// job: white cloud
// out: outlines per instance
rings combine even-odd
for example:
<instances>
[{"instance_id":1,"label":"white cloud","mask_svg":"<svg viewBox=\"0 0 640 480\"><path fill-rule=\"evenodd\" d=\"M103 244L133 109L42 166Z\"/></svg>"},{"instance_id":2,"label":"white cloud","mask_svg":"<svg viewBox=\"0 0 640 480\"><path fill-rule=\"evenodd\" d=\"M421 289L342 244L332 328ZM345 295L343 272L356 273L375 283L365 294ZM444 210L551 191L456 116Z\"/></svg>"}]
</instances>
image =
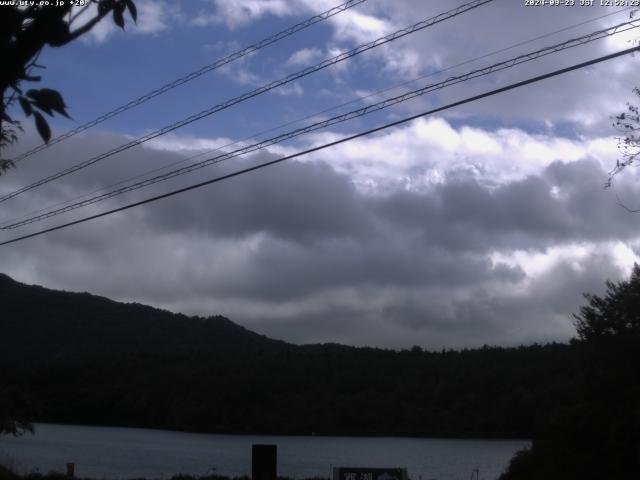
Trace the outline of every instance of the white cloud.
<instances>
[{"instance_id":1,"label":"white cloud","mask_svg":"<svg viewBox=\"0 0 640 480\"><path fill-rule=\"evenodd\" d=\"M251 71L248 65L251 54L238 60L220 67L217 71L226 76L231 80L240 85L260 86L265 83L261 77Z\"/></svg>"},{"instance_id":2,"label":"white cloud","mask_svg":"<svg viewBox=\"0 0 640 480\"><path fill-rule=\"evenodd\" d=\"M335 38L343 41L346 40L360 44L374 40L396 30L388 21L378 17L360 12L358 9L351 9L333 17L331 21L335 29Z\"/></svg>"},{"instance_id":3,"label":"white cloud","mask_svg":"<svg viewBox=\"0 0 640 480\"><path fill-rule=\"evenodd\" d=\"M293 82L293 83L280 87L274 90L274 94L275 93L282 96L291 96L300 97L304 94L304 90L302 86L297 82Z\"/></svg>"},{"instance_id":4,"label":"white cloud","mask_svg":"<svg viewBox=\"0 0 640 480\"><path fill-rule=\"evenodd\" d=\"M215 9L215 13L210 15L199 15L194 21L197 25L202 26L212 23L225 23L229 28L233 29L246 26L266 15L273 15L281 17L293 14L295 10L294 5L284 0L249 0L240 2L233 0L214 0Z\"/></svg>"},{"instance_id":5,"label":"white cloud","mask_svg":"<svg viewBox=\"0 0 640 480\"><path fill-rule=\"evenodd\" d=\"M569 244L551 247L543 251L538 250L530 251L518 249L506 252L502 251L493 252L490 257L495 264L504 264L513 268L520 267L525 273L530 282L538 279L546 275L561 263L563 262L567 263L576 269L580 269L580 262L597 252L598 245L587 243L581 243L577 244ZM610 252L614 251L614 245L607 245Z\"/></svg>"},{"instance_id":6,"label":"white cloud","mask_svg":"<svg viewBox=\"0 0 640 480\"><path fill-rule=\"evenodd\" d=\"M298 159L302 162L325 161L338 171L345 173L361 188L368 191L383 191L388 188L400 186L417 191L445 182L447 178L465 172L487 185L498 185L522 179L529 175L538 175L555 161L574 162L588 158L597 161L606 172L614 165L619 154L616 138L605 137L569 139L548 134L533 134L517 128L492 130L466 126L455 128L443 118L430 117L414 121L407 125L386 131L374 136L360 138ZM169 134L147 143L151 147L171 151L199 151L233 143L233 139L196 137L189 135ZM345 136L330 131L313 133L299 139L294 145L287 143L270 147L269 151L279 155L287 155L306 148L334 141ZM300 91L293 90L287 94L299 95ZM238 143L232 148L240 148Z\"/></svg>"},{"instance_id":7,"label":"white cloud","mask_svg":"<svg viewBox=\"0 0 640 480\"><path fill-rule=\"evenodd\" d=\"M131 33L145 35L153 35L172 28L172 24L182 21L183 16L179 8L179 4L169 4L159 0L136 0L138 15L137 23L134 23L126 10L125 15L125 28L127 33ZM89 43L93 42L99 44L104 42L119 30L120 28L116 26L111 17L107 16L96 25L85 35L81 38L85 43ZM97 14L97 5L93 4L74 21L74 29L82 25L92 18ZM73 7L79 9L83 7Z\"/></svg>"},{"instance_id":8,"label":"white cloud","mask_svg":"<svg viewBox=\"0 0 640 480\"><path fill-rule=\"evenodd\" d=\"M626 243L620 242L616 242L612 249L613 257L618 268L628 276L631 274L634 264L640 264L640 256Z\"/></svg>"},{"instance_id":9,"label":"white cloud","mask_svg":"<svg viewBox=\"0 0 640 480\"><path fill-rule=\"evenodd\" d=\"M195 137L189 134L181 135L173 133L168 134L155 138L145 144L145 148L149 148L163 151L192 154L199 152L210 152L214 154L222 148L227 149L233 145L233 148L240 148L244 143L233 140L229 138L220 137L216 138L203 138Z\"/></svg>"},{"instance_id":10,"label":"white cloud","mask_svg":"<svg viewBox=\"0 0 640 480\"><path fill-rule=\"evenodd\" d=\"M471 127L453 128L444 118L430 117L368 138L361 138L332 148L330 153L317 153L307 158L329 158L333 167L350 174L356 183L364 188L382 188L386 185L404 184L403 178L411 176L413 188L425 187L453 173L462 171L473 172L484 182L490 184L499 184L523 178L528 175L537 174L556 160L571 162L586 158L597 159L606 171L613 165L618 154L616 141L613 137L587 138L574 140L551 135L531 134L519 129L507 129L487 130ZM317 145L335 140L340 136L327 132L310 134L311 145Z\"/></svg>"},{"instance_id":11,"label":"white cloud","mask_svg":"<svg viewBox=\"0 0 640 480\"><path fill-rule=\"evenodd\" d=\"M411 79L428 72L445 68L496 52L490 56L450 70L446 75L459 74L588 33L627 20L628 10L596 21L593 19L611 11L605 7L527 10L519 2L495 2L475 9L374 50L359 58L358 62L368 62L381 72L380 79L386 82ZM569 121L592 135L610 126L610 116L622 111L636 82L634 60L629 57L612 61L508 94L458 108L447 115L487 115L515 121L531 121L550 124ZM399 0L370 4L366 3L332 18L327 23L333 27L333 48L343 51L458 6L456 2L425 2L413 0ZM629 46L627 41L639 34L630 32L539 60L430 96L446 103L503 84L601 55ZM566 30L571 24L579 26ZM384 68L376 68L380 62ZM512 46L529 41L521 46Z\"/></svg>"},{"instance_id":12,"label":"white cloud","mask_svg":"<svg viewBox=\"0 0 640 480\"><path fill-rule=\"evenodd\" d=\"M162 2L146 0L138 3L138 21L136 31L142 34L155 34L167 30L171 28L170 24L179 20L179 13L175 5L170 6Z\"/></svg>"},{"instance_id":13,"label":"white cloud","mask_svg":"<svg viewBox=\"0 0 640 480\"><path fill-rule=\"evenodd\" d=\"M305 66L310 65L315 63L323 57L323 52L319 49L314 47L312 48L304 48L296 51L291 55L287 61L288 65Z\"/></svg>"}]
</instances>

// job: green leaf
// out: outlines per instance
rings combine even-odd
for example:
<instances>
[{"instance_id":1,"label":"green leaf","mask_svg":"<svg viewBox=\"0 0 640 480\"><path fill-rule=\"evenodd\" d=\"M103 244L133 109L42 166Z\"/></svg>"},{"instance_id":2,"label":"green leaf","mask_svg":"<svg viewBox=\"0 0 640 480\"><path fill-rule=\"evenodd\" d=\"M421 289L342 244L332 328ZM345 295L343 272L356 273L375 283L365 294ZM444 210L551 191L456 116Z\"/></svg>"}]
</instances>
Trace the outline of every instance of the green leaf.
<instances>
[{"instance_id":1,"label":"green leaf","mask_svg":"<svg viewBox=\"0 0 640 480\"><path fill-rule=\"evenodd\" d=\"M132 18L134 21L134 23L137 23L137 8L134 3L133 0L125 0L126 5Z\"/></svg>"},{"instance_id":2,"label":"green leaf","mask_svg":"<svg viewBox=\"0 0 640 480\"><path fill-rule=\"evenodd\" d=\"M40 113L36 111L37 112L33 112L35 118L35 122L38 132L45 143L48 143L51 137L51 131L49 126L47 122L44 117Z\"/></svg>"},{"instance_id":3,"label":"green leaf","mask_svg":"<svg viewBox=\"0 0 640 480\"><path fill-rule=\"evenodd\" d=\"M33 112L31 105L28 100L25 97L21 96L19 97L18 98L19 102L26 116L29 117Z\"/></svg>"},{"instance_id":4,"label":"green leaf","mask_svg":"<svg viewBox=\"0 0 640 480\"><path fill-rule=\"evenodd\" d=\"M114 8L113 13L113 17L115 24L124 30L124 20L123 11L117 8Z\"/></svg>"}]
</instances>

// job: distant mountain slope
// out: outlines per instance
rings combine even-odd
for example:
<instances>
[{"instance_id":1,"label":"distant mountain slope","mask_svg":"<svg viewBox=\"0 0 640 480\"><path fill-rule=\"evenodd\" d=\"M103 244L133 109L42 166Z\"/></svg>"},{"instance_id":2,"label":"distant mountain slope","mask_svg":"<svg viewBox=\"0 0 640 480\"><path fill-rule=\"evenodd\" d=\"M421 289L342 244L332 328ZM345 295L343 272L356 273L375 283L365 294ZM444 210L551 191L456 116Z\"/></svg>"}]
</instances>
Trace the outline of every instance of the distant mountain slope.
<instances>
[{"instance_id":1,"label":"distant mountain slope","mask_svg":"<svg viewBox=\"0 0 640 480\"><path fill-rule=\"evenodd\" d=\"M2 356L17 356L22 362L26 359L46 360L132 353L167 354L178 355L196 353L210 353L270 351L277 351L288 345L284 342L273 340L250 331L221 316L215 316L207 318L186 316L135 303L122 303L87 293L75 293L51 290L43 287L23 284L15 281L6 275L0 273L0 351Z\"/></svg>"},{"instance_id":2,"label":"distant mountain slope","mask_svg":"<svg viewBox=\"0 0 640 480\"><path fill-rule=\"evenodd\" d=\"M579 368L580 348L557 344L513 348L485 347L476 350L426 352L418 348L400 351L350 347L334 344L298 346L270 339L247 330L222 317L196 318L137 304L125 304L85 293L70 293L22 284L0 275L0 411L3 395L27 406L34 421L159 428L226 433L377 435L527 437L561 405L574 405L582 376Z\"/></svg>"}]
</instances>

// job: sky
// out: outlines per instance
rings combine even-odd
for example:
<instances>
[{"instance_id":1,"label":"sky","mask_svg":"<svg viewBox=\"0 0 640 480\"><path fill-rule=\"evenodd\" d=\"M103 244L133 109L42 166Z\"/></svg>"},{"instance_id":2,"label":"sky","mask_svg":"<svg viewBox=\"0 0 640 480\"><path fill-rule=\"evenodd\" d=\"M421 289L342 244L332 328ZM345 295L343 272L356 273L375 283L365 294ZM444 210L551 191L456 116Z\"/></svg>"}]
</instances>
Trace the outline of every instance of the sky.
<instances>
[{"instance_id":1,"label":"sky","mask_svg":"<svg viewBox=\"0 0 640 480\"><path fill-rule=\"evenodd\" d=\"M640 174L631 167L616 177L612 188L602 188L620 155L613 118L635 100L638 58L626 56L432 115L193 191L0 248L0 270L19 281L62 290L81 291L198 316L222 315L261 334L296 343L334 342L390 348L471 348L486 344L507 346L566 340L575 335L572 317L585 302L583 292L603 294L606 280L626 279L640 255L640 216L622 207L640 208ZM176 162L186 165L211 155L255 142L349 110L629 20L630 9L590 6L525 6L525 1L497 0L362 54L101 161L92 166L12 198L1 205L0 223L92 193ZM107 19L71 45L42 51L42 86L62 92L72 120L59 117L50 120L55 137L135 98L338 4L339 0L136 0L139 14L137 26L128 18L124 32ZM299 70L460 5L463 1L371 0L184 85L22 161L0 179L1 195ZM0 242L316 146L514 82L631 47L640 30L632 30L420 97L374 114L331 127L149 187L17 229L0 230ZM2 152L7 159L41 143L29 119L23 119L25 130L18 143Z\"/></svg>"}]
</instances>

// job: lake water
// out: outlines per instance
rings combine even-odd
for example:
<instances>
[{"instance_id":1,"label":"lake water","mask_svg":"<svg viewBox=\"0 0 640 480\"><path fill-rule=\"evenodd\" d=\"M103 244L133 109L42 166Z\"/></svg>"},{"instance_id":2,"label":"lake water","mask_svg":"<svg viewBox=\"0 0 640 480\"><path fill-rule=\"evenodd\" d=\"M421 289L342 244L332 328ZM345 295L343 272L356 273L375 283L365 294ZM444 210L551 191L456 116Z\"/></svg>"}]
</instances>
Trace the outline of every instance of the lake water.
<instances>
[{"instance_id":1,"label":"lake water","mask_svg":"<svg viewBox=\"0 0 640 480\"><path fill-rule=\"evenodd\" d=\"M474 468L479 468L479 479L494 480L504 470L514 452L528 444L527 440L469 440L355 437L302 437L201 434L143 429L37 424L36 434L19 437L0 436L0 462L14 464L21 472L38 471L45 473L51 470L65 471L67 461L76 463L76 476L103 479L122 479L140 477L151 479L166 479L176 473L200 475L213 472L230 476L251 475L251 445L255 443L276 444L278 449L278 475L296 478L303 478L315 476L330 477L332 466L407 467L409 476L413 480L438 480L469 479Z\"/></svg>"}]
</instances>

